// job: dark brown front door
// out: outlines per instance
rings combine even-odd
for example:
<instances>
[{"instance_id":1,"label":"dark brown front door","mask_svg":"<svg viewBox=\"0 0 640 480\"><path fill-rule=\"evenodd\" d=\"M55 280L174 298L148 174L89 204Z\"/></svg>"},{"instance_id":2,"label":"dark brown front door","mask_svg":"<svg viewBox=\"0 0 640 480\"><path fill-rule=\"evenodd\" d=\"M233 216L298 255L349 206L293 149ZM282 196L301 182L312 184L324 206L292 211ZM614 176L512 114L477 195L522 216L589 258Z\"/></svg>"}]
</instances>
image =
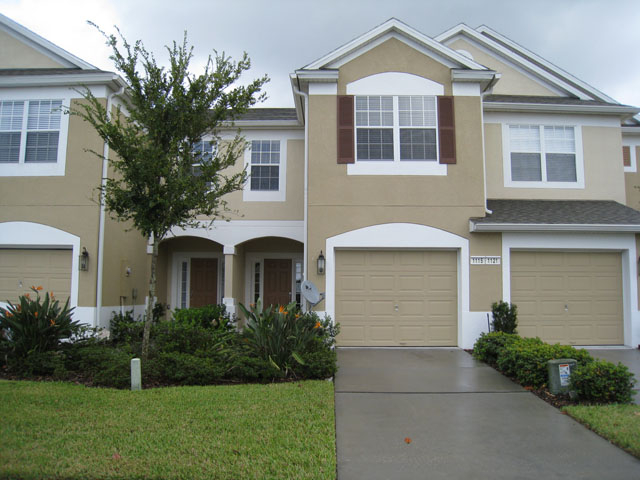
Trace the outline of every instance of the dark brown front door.
<instances>
[{"instance_id":1,"label":"dark brown front door","mask_svg":"<svg viewBox=\"0 0 640 480\"><path fill-rule=\"evenodd\" d=\"M266 306L271 305L286 305L291 302L291 289L292 263L291 259L264 259L264 287L263 285L264 298L263 304Z\"/></svg>"},{"instance_id":2,"label":"dark brown front door","mask_svg":"<svg viewBox=\"0 0 640 480\"><path fill-rule=\"evenodd\" d=\"M217 259L213 258L191 258L190 286L190 307L199 307L211 304L217 304Z\"/></svg>"}]
</instances>

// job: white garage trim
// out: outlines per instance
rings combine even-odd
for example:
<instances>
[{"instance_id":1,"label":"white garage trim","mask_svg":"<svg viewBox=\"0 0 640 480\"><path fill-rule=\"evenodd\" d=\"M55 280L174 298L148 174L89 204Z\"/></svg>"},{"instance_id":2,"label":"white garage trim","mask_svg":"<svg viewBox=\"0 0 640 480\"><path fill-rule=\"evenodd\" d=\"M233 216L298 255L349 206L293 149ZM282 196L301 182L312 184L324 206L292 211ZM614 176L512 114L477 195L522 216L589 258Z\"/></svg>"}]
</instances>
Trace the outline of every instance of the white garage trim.
<instances>
[{"instance_id":1,"label":"white garage trim","mask_svg":"<svg viewBox=\"0 0 640 480\"><path fill-rule=\"evenodd\" d=\"M465 348L469 342L464 336L463 319L469 317L469 250L468 239L459 236L436 228L423 225L404 223L391 223L366 227L341 234L328 238L325 245L326 257L326 313L335 320L335 250L344 248L355 249L361 248L374 249L453 249L457 250L458 314L458 345Z\"/></svg>"},{"instance_id":2,"label":"white garage trim","mask_svg":"<svg viewBox=\"0 0 640 480\"><path fill-rule=\"evenodd\" d=\"M78 289L79 281L78 266L80 251L80 237L50 226L29 222L5 222L0 224L0 248L19 248L26 249L30 248L39 249L72 249L72 255L71 288L70 307L77 307L78 303ZM91 319L88 323L92 323Z\"/></svg>"},{"instance_id":3,"label":"white garage trim","mask_svg":"<svg viewBox=\"0 0 640 480\"><path fill-rule=\"evenodd\" d=\"M634 234L609 234L601 233L583 234L561 233L544 233L534 234L504 233L502 237L502 269L503 301L511 301L511 274L510 255L512 250L551 250L574 251L586 250L591 251L610 251L621 252L622 262L622 271L624 330L624 345L635 347L640 343L640 313L637 307L638 301L636 268L637 256Z\"/></svg>"}]
</instances>

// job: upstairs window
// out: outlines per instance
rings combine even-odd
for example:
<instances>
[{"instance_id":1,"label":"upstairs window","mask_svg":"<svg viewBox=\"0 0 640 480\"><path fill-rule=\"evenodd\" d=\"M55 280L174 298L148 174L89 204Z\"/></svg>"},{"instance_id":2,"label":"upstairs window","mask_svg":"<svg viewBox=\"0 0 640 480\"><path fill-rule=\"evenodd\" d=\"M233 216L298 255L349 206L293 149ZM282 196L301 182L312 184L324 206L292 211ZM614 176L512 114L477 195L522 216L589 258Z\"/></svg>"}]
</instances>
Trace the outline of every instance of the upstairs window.
<instances>
[{"instance_id":1,"label":"upstairs window","mask_svg":"<svg viewBox=\"0 0 640 480\"><path fill-rule=\"evenodd\" d=\"M58 150L60 138L61 114L62 100L32 100L30 101L0 101L0 163L6 164L39 163L56 163L58 159Z\"/></svg>"},{"instance_id":2,"label":"upstairs window","mask_svg":"<svg viewBox=\"0 0 640 480\"><path fill-rule=\"evenodd\" d=\"M574 184L578 182L576 139L575 127L570 126L514 125L509 125L509 156L511 181L515 183L520 182L534 182L542 184Z\"/></svg>"},{"instance_id":3,"label":"upstairs window","mask_svg":"<svg viewBox=\"0 0 640 480\"><path fill-rule=\"evenodd\" d=\"M355 96L356 161L438 161L437 123L436 96Z\"/></svg>"},{"instance_id":4,"label":"upstairs window","mask_svg":"<svg viewBox=\"0 0 640 480\"><path fill-rule=\"evenodd\" d=\"M280 187L280 141L276 140L253 140L251 143L250 166L250 191L278 191Z\"/></svg>"}]
</instances>

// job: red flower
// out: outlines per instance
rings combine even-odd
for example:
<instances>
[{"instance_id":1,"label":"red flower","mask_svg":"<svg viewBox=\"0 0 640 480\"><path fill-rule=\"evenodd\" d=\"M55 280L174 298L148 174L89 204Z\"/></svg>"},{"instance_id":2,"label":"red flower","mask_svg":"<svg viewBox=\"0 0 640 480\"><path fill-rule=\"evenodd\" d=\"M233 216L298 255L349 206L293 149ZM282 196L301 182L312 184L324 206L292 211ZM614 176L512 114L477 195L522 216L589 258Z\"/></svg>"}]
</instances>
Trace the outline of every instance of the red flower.
<instances>
[{"instance_id":1,"label":"red flower","mask_svg":"<svg viewBox=\"0 0 640 480\"><path fill-rule=\"evenodd\" d=\"M406 444L410 444L412 442L411 438L407 437L405 437L404 441Z\"/></svg>"}]
</instances>

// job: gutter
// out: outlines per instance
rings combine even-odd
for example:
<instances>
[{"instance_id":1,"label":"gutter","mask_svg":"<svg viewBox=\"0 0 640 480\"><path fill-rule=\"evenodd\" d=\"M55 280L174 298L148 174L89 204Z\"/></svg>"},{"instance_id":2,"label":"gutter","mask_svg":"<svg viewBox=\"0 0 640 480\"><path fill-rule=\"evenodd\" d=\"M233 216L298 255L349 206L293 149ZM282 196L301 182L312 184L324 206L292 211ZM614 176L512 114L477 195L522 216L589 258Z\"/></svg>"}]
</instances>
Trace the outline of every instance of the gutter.
<instances>
[{"instance_id":1,"label":"gutter","mask_svg":"<svg viewBox=\"0 0 640 480\"><path fill-rule=\"evenodd\" d=\"M303 256L303 276L306 281L308 278L308 178L309 148L308 112L309 108L309 95L299 89L299 78L298 81L298 87L292 84L293 93L304 98L304 136L305 140L304 159L304 187L303 191L304 211L304 220L303 227L304 233Z\"/></svg>"},{"instance_id":2,"label":"gutter","mask_svg":"<svg viewBox=\"0 0 640 480\"><path fill-rule=\"evenodd\" d=\"M551 231L578 232L619 232L640 233L640 224L632 224L533 224L511 223L477 223L470 219L469 224L469 232L547 232Z\"/></svg>"},{"instance_id":3,"label":"gutter","mask_svg":"<svg viewBox=\"0 0 640 480\"><path fill-rule=\"evenodd\" d=\"M100 314L102 306L103 275L104 265L104 243L106 210L103 191L100 195L100 210L98 240L98 260L96 290L96 309L94 319L94 327L98 327L100 320ZM104 190L108 173L108 165L109 145L105 140L103 147L103 160L101 185ZM112 93L107 97L107 119L111 121L111 114L113 99L115 96L120 95L126 90L124 84L119 90Z\"/></svg>"},{"instance_id":4,"label":"gutter","mask_svg":"<svg viewBox=\"0 0 640 480\"><path fill-rule=\"evenodd\" d=\"M639 108L627 106L603 105L550 104L537 104L518 102L492 102L483 102L483 107L485 111L494 112L558 112L574 113L595 114L612 114L624 116L632 116L640 112Z\"/></svg>"}]
</instances>

